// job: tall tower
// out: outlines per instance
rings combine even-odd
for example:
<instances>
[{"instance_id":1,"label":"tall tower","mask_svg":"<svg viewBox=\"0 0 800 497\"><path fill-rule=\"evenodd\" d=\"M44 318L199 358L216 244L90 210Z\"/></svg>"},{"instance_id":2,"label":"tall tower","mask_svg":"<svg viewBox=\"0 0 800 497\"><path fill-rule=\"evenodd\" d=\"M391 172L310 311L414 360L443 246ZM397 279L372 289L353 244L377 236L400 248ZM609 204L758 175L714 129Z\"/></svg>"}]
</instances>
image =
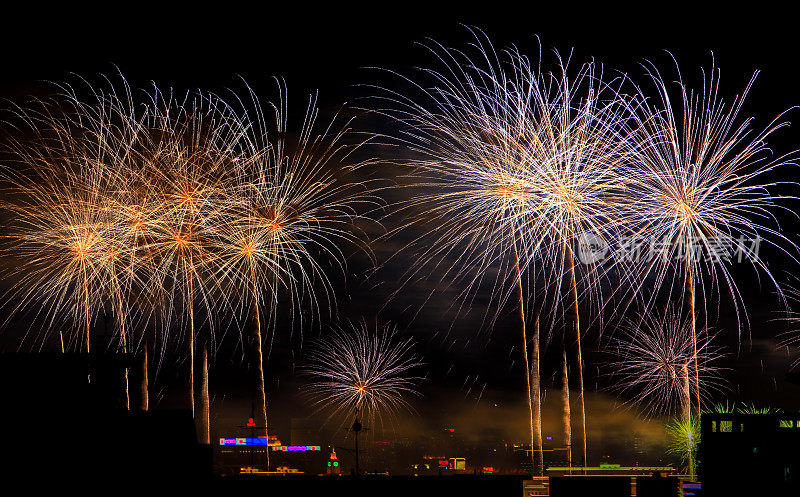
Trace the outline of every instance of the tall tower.
<instances>
[{"instance_id":1,"label":"tall tower","mask_svg":"<svg viewBox=\"0 0 800 497\"><path fill-rule=\"evenodd\" d=\"M331 475L340 475L340 464L335 451L335 447L332 447L332 451L329 457L327 464L327 469L326 474Z\"/></svg>"}]
</instances>

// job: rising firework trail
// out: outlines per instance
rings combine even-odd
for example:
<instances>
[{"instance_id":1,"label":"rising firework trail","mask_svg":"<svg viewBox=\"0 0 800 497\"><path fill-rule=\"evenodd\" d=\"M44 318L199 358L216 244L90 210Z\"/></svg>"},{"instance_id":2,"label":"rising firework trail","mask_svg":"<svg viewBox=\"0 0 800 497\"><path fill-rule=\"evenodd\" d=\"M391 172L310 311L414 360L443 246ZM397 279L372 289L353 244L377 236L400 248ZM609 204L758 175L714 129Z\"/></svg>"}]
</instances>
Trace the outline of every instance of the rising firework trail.
<instances>
[{"instance_id":1,"label":"rising firework trail","mask_svg":"<svg viewBox=\"0 0 800 497\"><path fill-rule=\"evenodd\" d=\"M197 430L200 443L205 444L210 444L210 407L208 386L208 350L205 346L202 350L201 360L200 405L197 426Z\"/></svg>"},{"instance_id":2,"label":"rising firework trail","mask_svg":"<svg viewBox=\"0 0 800 497\"><path fill-rule=\"evenodd\" d=\"M539 369L540 359L540 349L539 320L538 315L534 321L532 341L532 361L533 367L530 373L532 378L530 382L532 386L531 391L533 420L532 418L534 436L532 442L532 451L534 451L534 471L537 476L543 476L544 472L541 419L542 401L542 395L540 385L540 373Z\"/></svg>"},{"instance_id":3,"label":"rising firework trail","mask_svg":"<svg viewBox=\"0 0 800 497\"><path fill-rule=\"evenodd\" d=\"M140 388L140 410L145 411L149 411L149 379L148 356L148 349L146 343L143 349L141 373L142 377Z\"/></svg>"},{"instance_id":4,"label":"rising firework trail","mask_svg":"<svg viewBox=\"0 0 800 497\"><path fill-rule=\"evenodd\" d=\"M567 459L568 465L571 471L572 465L572 442L571 423L570 402L568 376L568 362L565 348L562 352L562 373L561 377L562 403L562 423L564 442L567 452Z\"/></svg>"}]
</instances>

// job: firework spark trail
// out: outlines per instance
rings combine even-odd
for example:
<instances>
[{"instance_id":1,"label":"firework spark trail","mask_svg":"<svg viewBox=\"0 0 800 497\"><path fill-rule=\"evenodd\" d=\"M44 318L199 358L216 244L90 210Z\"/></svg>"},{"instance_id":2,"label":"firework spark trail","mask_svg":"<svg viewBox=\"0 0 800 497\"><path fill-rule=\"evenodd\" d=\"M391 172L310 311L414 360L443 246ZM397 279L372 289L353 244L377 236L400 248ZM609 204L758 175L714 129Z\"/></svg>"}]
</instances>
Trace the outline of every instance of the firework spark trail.
<instances>
[{"instance_id":1,"label":"firework spark trail","mask_svg":"<svg viewBox=\"0 0 800 497\"><path fill-rule=\"evenodd\" d=\"M532 418L531 423L533 427L532 451L534 451L534 471L537 476L543 476L544 472L541 420L541 414L543 399L541 389L539 365L540 363L540 355L539 318L537 315L534 320L532 342L532 360L533 366L530 370L531 381L532 387L529 387L530 394L532 399Z\"/></svg>"},{"instance_id":2,"label":"firework spark trail","mask_svg":"<svg viewBox=\"0 0 800 497\"><path fill-rule=\"evenodd\" d=\"M615 388L631 396L632 402L654 415L682 414L690 413L692 402L689 396L689 369L697 357L699 368L703 405L708 405L713 394L724 391L725 383L722 377L723 369L716 365L723 356L722 352L712 344L713 334L706 329L694 333L692 319L682 319L680 309L670 308L661 315L646 313L632 319L626 319L620 327L619 333L611 340L608 349L615 359L609 364L613 374L620 378Z\"/></svg>"},{"instance_id":3,"label":"firework spark trail","mask_svg":"<svg viewBox=\"0 0 800 497\"><path fill-rule=\"evenodd\" d=\"M376 421L382 428L401 411L412 409L404 397L418 395L417 386L424 379L416 373L424 366L413 351L414 344L411 339L400 339L394 326L360 321L346 324L346 328L335 328L328 334L317 340L307 356L307 363L302 373L312 380L303 390L318 411L329 411L328 420L339 417L344 424L356 414L376 428Z\"/></svg>"},{"instance_id":4,"label":"firework spark trail","mask_svg":"<svg viewBox=\"0 0 800 497\"><path fill-rule=\"evenodd\" d=\"M538 381L539 357L539 337L538 330L539 324L537 319L535 325L536 327L533 347L535 351L534 359L536 374L535 393L532 387L532 383L531 376L533 373L531 369L528 352L525 312L525 295L519 261L519 256L515 241L514 246L514 250L517 285L519 292L519 309L521 326L522 346L522 350L524 359L527 400L529 411L530 437L532 452L531 456L534 463L534 470L537 476L541 476L541 472L536 459L541 451L536 451L537 433L538 428L538 448L541 449L541 436L540 425L541 415L539 403L540 402ZM536 405L534 406L533 395L537 394Z\"/></svg>"},{"instance_id":5,"label":"firework spark trail","mask_svg":"<svg viewBox=\"0 0 800 497\"><path fill-rule=\"evenodd\" d=\"M785 303L781 287L758 252L750 246L754 240L770 245L794 260L799 248L780 232L775 212L786 209L781 202L792 198L772 192L782 184L768 177L778 169L791 165L796 152L774 157L767 141L776 131L787 125L781 114L762 130L754 130L753 118L740 118L742 107L756 75L739 95L728 105L719 94L719 68L713 67L697 94L679 79L675 92L654 67L650 66L647 73L659 97L649 100L645 87L638 87L630 103L635 124L626 142L631 148L629 177L623 197L628 206L624 215L632 239L649 243L657 257L631 263L633 294L649 307L662 288L671 288L673 280L679 282L696 331L698 314L696 298L702 296L702 311L706 316L709 297L724 292L730 295L741 333L743 320L747 322L746 308L729 268L735 254L742 254L758 275L763 275L776 289L780 300ZM693 357L693 385L696 415L699 415L701 398L698 359ZM644 284L654 284L656 292L642 292Z\"/></svg>"}]
</instances>

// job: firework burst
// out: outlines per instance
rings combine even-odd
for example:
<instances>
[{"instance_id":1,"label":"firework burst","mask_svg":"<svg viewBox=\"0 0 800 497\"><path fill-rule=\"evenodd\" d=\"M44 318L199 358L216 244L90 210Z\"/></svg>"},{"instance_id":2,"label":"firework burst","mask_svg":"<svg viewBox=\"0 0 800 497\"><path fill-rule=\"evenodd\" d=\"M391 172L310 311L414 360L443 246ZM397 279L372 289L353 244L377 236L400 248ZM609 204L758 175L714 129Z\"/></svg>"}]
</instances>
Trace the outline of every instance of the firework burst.
<instances>
[{"instance_id":1,"label":"firework burst","mask_svg":"<svg viewBox=\"0 0 800 497\"><path fill-rule=\"evenodd\" d=\"M41 101L16 113L24 138L10 140L12 161L3 166L4 198L2 205L10 221L4 235L7 253L23 262L15 265L12 315L26 308L46 318L46 331L68 320L72 333L61 332L62 348L83 346L88 352L94 318L110 302L123 352L135 352L150 321L160 318L161 357L169 344L184 348L189 371L188 403L194 411L195 340L213 357L218 341L215 318L232 309L242 323L252 315L256 329L261 396L266 426L262 347L262 315L266 331L275 327L278 302L291 316L292 324L306 324L304 315L320 315L320 308L333 309L335 300L325 260L344 271L346 241L367 249L362 236L363 219L357 212L361 204L374 204L370 183L351 173L370 161L352 160L350 154L364 142L351 139L350 120L337 115L327 126L318 126L316 96L310 98L302 126L296 135L289 134L285 86L280 82L280 103L263 108L251 90L252 108L234 107L213 94L162 92L156 86L135 95L145 96L141 103L123 80L122 91L103 92L87 85L89 98L83 101L68 85L51 101Z\"/></svg>"},{"instance_id":2,"label":"firework burst","mask_svg":"<svg viewBox=\"0 0 800 497\"><path fill-rule=\"evenodd\" d=\"M61 347L90 349L92 324L105 301L112 304L121 341L127 342L126 317L122 298L132 279L123 269L123 262L131 255L128 245L121 240L117 224L118 214L113 205L117 184L110 173L130 143L130 129L111 100L101 99L94 105L84 104L72 93L67 92L50 101L37 101L27 110L18 109L15 117L22 125L17 127L24 138L10 137L7 160L2 169L5 186L2 206L8 214L8 228L4 233L7 254L22 261L10 277L15 280L7 297L15 303L10 315L31 308L36 302L47 302L34 311L36 317L44 317L44 330L60 329ZM72 331L65 340L63 326L70 322Z\"/></svg>"},{"instance_id":3,"label":"firework burst","mask_svg":"<svg viewBox=\"0 0 800 497\"><path fill-rule=\"evenodd\" d=\"M212 318L216 306L215 283L209 276L215 255L210 249L210 241L215 235L215 217L223 209L226 187L235 176L237 165L232 154L241 136L237 121L217 98L198 95L194 100L180 101L158 98L161 94L157 92L146 119L148 139L142 143L143 166L137 173L143 176L140 181L158 207L158 215L150 227L142 247L143 253L153 262L152 287L163 290L161 307L168 329L173 320L178 320L185 333L188 353L189 379L189 403L194 411L194 384L195 342L198 337L198 329L208 324L208 343L217 343ZM202 323L196 323L198 314L206 318Z\"/></svg>"},{"instance_id":4,"label":"firework burst","mask_svg":"<svg viewBox=\"0 0 800 497\"><path fill-rule=\"evenodd\" d=\"M417 373L423 365L413 350L414 345L411 339L399 339L395 326L389 325L381 326L361 321L336 328L316 341L309 353L302 373L312 381L303 388L304 393L318 410L329 412L329 420L336 418L346 423L357 414L377 429L376 422L382 427L386 425L386 421L404 410L412 410L405 397L419 395L417 388L422 379Z\"/></svg>"},{"instance_id":5,"label":"firework burst","mask_svg":"<svg viewBox=\"0 0 800 497\"><path fill-rule=\"evenodd\" d=\"M186 327L189 344L190 384L193 380L194 301L199 294L208 308L208 278L200 273L209 256L200 239L207 235L209 213L218 210L215 201L231 161L229 150L240 133L217 99L199 94L182 102L165 96L154 86L145 105L137 107L125 81L119 94L113 87L106 94L87 85L89 97L85 101L70 87L64 85L51 101L37 101L29 108L16 111L22 137L10 139L9 160L2 171L6 189L3 206L10 215L10 227L5 233L7 253L21 261L8 299L16 303L11 315L30 307L46 318L44 330L51 330L63 320L73 323L74 334L67 336L66 345L84 343L83 350L89 351L93 321L108 302L114 315L119 349L135 354L152 314L161 313L165 319L164 343L174 335L169 330L176 308L187 310ZM126 405L130 407L126 370ZM64 329L59 330L64 351Z\"/></svg>"},{"instance_id":6,"label":"firework burst","mask_svg":"<svg viewBox=\"0 0 800 497\"><path fill-rule=\"evenodd\" d=\"M386 112L407 128L400 140L416 154L402 163L411 169L412 182L421 192L400 208L414 213L407 225L432 227L410 245L421 248L421 255L406 277L406 283L434 270L442 273L442 279L465 285L460 301L467 309L488 278L490 327L504 306L513 301L519 310L526 371L530 371L527 349L526 306L537 277L537 263L546 289L554 296L553 316L564 301L574 312L575 341L578 345L579 396L584 462L586 454L579 302L584 293L599 307L600 280L606 269L597 264L576 265L575 247L587 232L602 240L613 240L617 220L615 198L619 191L619 163L628 152L616 133L627 112L617 91L603 81L596 64L584 64L571 76L568 64L558 57L556 71L544 72L513 47L498 55L482 33L474 32L477 55L474 59L460 51L435 45L430 50L443 66L442 70L425 70L422 77L432 80L428 87L407 79L420 94L419 98L391 92L384 98L392 104Z\"/></svg>"}]
</instances>

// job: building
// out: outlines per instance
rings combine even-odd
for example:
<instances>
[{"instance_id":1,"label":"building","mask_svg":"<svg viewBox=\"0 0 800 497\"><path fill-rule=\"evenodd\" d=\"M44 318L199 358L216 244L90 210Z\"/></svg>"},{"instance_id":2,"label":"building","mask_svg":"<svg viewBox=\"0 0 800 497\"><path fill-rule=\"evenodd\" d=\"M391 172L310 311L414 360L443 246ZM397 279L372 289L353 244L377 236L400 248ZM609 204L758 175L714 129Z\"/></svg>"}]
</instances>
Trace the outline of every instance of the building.
<instances>
[{"instance_id":1,"label":"building","mask_svg":"<svg viewBox=\"0 0 800 497\"><path fill-rule=\"evenodd\" d=\"M248 468L247 472L254 473L257 469L266 470L267 452L273 447L281 445L281 441L274 435L267 437L262 436L256 437L251 432L250 437L232 437L220 438L215 448L214 459L215 473L223 475L229 475L244 472L242 468ZM275 463L270 465L275 468Z\"/></svg>"},{"instance_id":2,"label":"building","mask_svg":"<svg viewBox=\"0 0 800 497\"><path fill-rule=\"evenodd\" d=\"M130 357L117 354L43 354L0 354L0 396L3 400L3 407L0 411L0 433L6 453L0 465L0 475L37 484L42 482L42 478L68 486L74 482L92 481L98 485L107 482L132 481L144 476L155 481L204 481L211 473L211 449L198 443L192 413L188 410L160 410L154 411L128 410L120 403L121 381L125 369L135 366Z\"/></svg>"},{"instance_id":3,"label":"building","mask_svg":"<svg viewBox=\"0 0 800 497\"><path fill-rule=\"evenodd\" d=\"M341 474L341 469L340 462L335 451L333 447L327 463L327 467L326 474L331 475L337 475Z\"/></svg>"},{"instance_id":4,"label":"building","mask_svg":"<svg viewBox=\"0 0 800 497\"><path fill-rule=\"evenodd\" d=\"M714 413L701 415L701 441L698 453L699 473L705 495L800 495L800 414L759 414Z\"/></svg>"},{"instance_id":5,"label":"building","mask_svg":"<svg viewBox=\"0 0 800 497\"><path fill-rule=\"evenodd\" d=\"M676 468L668 467L625 467L618 464L603 464L595 467L548 467L544 477L533 477L523 482L523 497L548 496L556 497L561 496L595 495L612 496L675 496L692 494L680 494L682 479L674 474Z\"/></svg>"}]
</instances>

